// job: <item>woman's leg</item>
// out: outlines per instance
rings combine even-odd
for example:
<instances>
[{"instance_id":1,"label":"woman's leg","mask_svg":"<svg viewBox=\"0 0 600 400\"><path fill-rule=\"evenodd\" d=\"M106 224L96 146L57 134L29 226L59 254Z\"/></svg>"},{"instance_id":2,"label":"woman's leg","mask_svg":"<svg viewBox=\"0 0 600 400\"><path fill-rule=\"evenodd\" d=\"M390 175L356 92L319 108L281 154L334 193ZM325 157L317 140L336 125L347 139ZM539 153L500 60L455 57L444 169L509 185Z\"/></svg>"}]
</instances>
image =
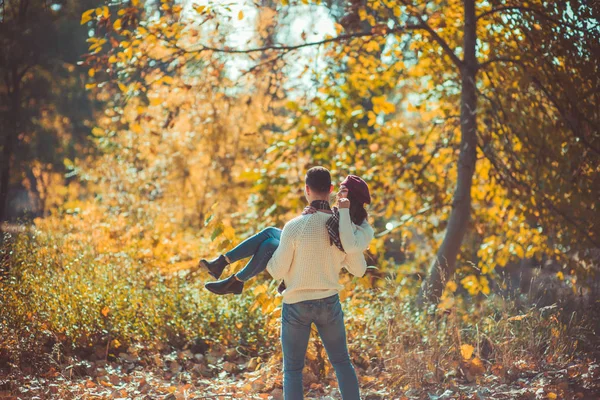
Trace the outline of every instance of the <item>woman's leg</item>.
<instances>
[{"instance_id":1,"label":"woman's leg","mask_svg":"<svg viewBox=\"0 0 600 400\"><path fill-rule=\"evenodd\" d=\"M258 252L260 246L265 240L272 239L279 239L281 232L281 230L277 228L271 227L263 230L247 239L225 254L218 257L212 260L201 259L198 265L208 269L210 275L217 279L220 277L223 271L227 266L229 264L253 255Z\"/></svg>"},{"instance_id":2,"label":"woman's leg","mask_svg":"<svg viewBox=\"0 0 600 400\"><path fill-rule=\"evenodd\" d=\"M242 270L235 274L237 279L243 282L247 281L266 269L267 265L273 254L279 245L279 239L272 237L263 241L254 255Z\"/></svg>"},{"instance_id":3,"label":"woman's leg","mask_svg":"<svg viewBox=\"0 0 600 400\"><path fill-rule=\"evenodd\" d=\"M265 269L269 260L279 245L279 240L274 238L269 238L261 243L253 257L243 269L237 274L229 277L223 280L205 283L205 288L213 293L221 295L226 294L241 294L243 290L244 282L250 279L261 272Z\"/></svg>"},{"instance_id":4,"label":"woman's leg","mask_svg":"<svg viewBox=\"0 0 600 400\"><path fill-rule=\"evenodd\" d=\"M259 248L264 241L268 239L280 239L281 229L273 227L269 227L256 234L248 238L226 253L225 255L231 264L232 263L254 255L258 252Z\"/></svg>"}]
</instances>

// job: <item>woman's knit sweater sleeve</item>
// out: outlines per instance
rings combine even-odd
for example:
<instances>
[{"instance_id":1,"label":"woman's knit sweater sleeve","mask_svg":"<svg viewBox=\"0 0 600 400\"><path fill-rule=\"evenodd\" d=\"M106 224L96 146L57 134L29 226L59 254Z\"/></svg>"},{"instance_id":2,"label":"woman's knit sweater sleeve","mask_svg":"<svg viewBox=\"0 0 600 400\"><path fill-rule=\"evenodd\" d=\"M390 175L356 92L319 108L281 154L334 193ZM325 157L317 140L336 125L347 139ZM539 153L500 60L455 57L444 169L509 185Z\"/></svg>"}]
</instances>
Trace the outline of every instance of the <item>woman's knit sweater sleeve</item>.
<instances>
[{"instance_id":1,"label":"woman's knit sweater sleeve","mask_svg":"<svg viewBox=\"0 0 600 400\"><path fill-rule=\"evenodd\" d=\"M342 264L345 269L353 275L358 277L362 277L365 273L367 268L367 264L364 256L362 252L358 253L346 254L344 260Z\"/></svg>"},{"instance_id":2,"label":"woman's knit sweater sleeve","mask_svg":"<svg viewBox=\"0 0 600 400\"><path fill-rule=\"evenodd\" d=\"M363 222L360 226L354 225L351 221L348 207L339 209L340 218L339 225L340 239L345 252L348 254L355 253L362 253L368 248L369 244L374 237L374 231L365 218Z\"/></svg>"}]
</instances>

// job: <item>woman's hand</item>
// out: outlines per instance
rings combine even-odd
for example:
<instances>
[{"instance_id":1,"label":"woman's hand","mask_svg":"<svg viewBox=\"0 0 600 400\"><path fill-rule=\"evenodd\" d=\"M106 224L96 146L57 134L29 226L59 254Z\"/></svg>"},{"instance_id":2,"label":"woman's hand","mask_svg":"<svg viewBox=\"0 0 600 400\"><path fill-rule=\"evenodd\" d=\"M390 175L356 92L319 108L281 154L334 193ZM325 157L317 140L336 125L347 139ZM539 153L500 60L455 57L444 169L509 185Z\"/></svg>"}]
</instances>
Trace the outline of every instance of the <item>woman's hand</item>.
<instances>
[{"instance_id":1,"label":"woman's hand","mask_svg":"<svg viewBox=\"0 0 600 400\"><path fill-rule=\"evenodd\" d=\"M339 190L337 194L338 200L338 208L342 209L346 208L350 208L350 201L347 197L348 193L348 189L345 185L341 185Z\"/></svg>"},{"instance_id":2,"label":"woman's hand","mask_svg":"<svg viewBox=\"0 0 600 400\"><path fill-rule=\"evenodd\" d=\"M305 207L302 213L302 215L313 214L317 212L316 208L315 208L311 206L306 206L308 207Z\"/></svg>"},{"instance_id":3,"label":"woman's hand","mask_svg":"<svg viewBox=\"0 0 600 400\"><path fill-rule=\"evenodd\" d=\"M347 198L343 197L338 199L338 206L341 210L342 209L350 208L350 200Z\"/></svg>"}]
</instances>

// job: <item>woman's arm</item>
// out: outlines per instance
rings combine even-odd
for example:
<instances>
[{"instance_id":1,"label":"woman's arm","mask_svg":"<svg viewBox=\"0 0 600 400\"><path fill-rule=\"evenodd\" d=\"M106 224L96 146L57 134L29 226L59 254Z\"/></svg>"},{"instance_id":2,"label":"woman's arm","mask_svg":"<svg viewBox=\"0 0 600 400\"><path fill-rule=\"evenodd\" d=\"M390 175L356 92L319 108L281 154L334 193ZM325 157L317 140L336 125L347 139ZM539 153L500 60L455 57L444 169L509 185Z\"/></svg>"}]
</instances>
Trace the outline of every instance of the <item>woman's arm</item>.
<instances>
[{"instance_id":1,"label":"woman's arm","mask_svg":"<svg viewBox=\"0 0 600 400\"><path fill-rule=\"evenodd\" d=\"M371 241L374 237L374 231L365 218L364 222L359 226L354 225L352 224L348 208L339 208L340 219L339 224L340 239L345 252L348 254L355 253L361 253L367 249Z\"/></svg>"},{"instance_id":2,"label":"woman's arm","mask_svg":"<svg viewBox=\"0 0 600 400\"><path fill-rule=\"evenodd\" d=\"M360 277L364 276L367 268L367 264L363 254L361 253L354 253L352 254L346 254L342 264L343 267L354 276Z\"/></svg>"}]
</instances>

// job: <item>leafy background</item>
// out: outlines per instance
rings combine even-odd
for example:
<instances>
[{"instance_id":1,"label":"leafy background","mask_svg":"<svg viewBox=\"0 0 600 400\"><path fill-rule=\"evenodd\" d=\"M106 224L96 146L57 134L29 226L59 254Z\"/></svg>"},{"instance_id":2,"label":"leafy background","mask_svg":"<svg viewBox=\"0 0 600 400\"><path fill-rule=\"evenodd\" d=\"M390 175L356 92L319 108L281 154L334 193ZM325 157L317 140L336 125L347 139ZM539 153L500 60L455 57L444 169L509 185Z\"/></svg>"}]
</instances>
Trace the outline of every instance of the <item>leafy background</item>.
<instances>
[{"instance_id":1,"label":"leafy background","mask_svg":"<svg viewBox=\"0 0 600 400\"><path fill-rule=\"evenodd\" d=\"M450 229L450 216L464 198L457 196L464 136L464 69L465 3L456 1L280 2L67 1L14 0L2 2L2 180L2 244L0 267L0 392L9 396L73 398L82 396L170 398L228 395L244 398L281 398L280 299L268 275L258 276L239 297L214 297L202 288L209 276L195 268L200 258L214 256L262 228L282 225L304 207L303 176L309 166L325 165L338 183L350 172L368 180L374 200L368 212L377 236L365 256L372 267L364 278L341 277L351 355L366 398L592 398L598 394L597 329L599 230L597 204L599 190L598 9L596 2L472 2L477 14L474 87L477 97L473 169L463 238L455 238L456 262L438 279L444 291L433 301L419 301ZM319 341L310 342L304 383L309 397L339 398L333 372Z\"/></svg>"}]
</instances>

